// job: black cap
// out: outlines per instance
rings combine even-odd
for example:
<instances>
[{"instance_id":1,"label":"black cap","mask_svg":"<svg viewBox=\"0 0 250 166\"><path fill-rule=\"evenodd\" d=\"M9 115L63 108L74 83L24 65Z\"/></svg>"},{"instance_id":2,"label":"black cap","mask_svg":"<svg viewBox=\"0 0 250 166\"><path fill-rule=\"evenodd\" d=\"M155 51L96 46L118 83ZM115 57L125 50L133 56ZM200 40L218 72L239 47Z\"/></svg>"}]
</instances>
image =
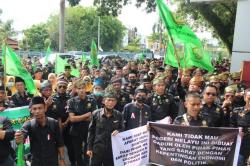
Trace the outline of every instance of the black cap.
<instances>
[{"instance_id":1,"label":"black cap","mask_svg":"<svg viewBox=\"0 0 250 166\"><path fill-rule=\"evenodd\" d=\"M147 91L143 85L141 85L137 87L135 91L135 94L142 92L143 93L147 93Z\"/></svg>"},{"instance_id":2,"label":"black cap","mask_svg":"<svg viewBox=\"0 0 250 166\"><path fill-rule=\"evenodd\" d=\"M64 69L71 69L71 66L69 65L65 65Z\"/></svg>"},{"instance_id":3,"label":"black cap","mask_svg":"<svg viewBox=\"0 0 250 166\"><path fill-rule=\"evenodd\" d=\"M24 80L22 78L18 77L15 78L15 83L19 82L23 82L24 84Z\"/></svg>"},{"instance_id":4,"label":"black cap","mask_svg":"<svg viewBox=\"0 0 250 166\"><path fill-rule=\"evenodd\" d=\"M45 102L43 98L39 96L36 96L32 98L30 103L29 106L30 107L37 104L44 104L45 106Z\"/></svg>"}]
</instances>

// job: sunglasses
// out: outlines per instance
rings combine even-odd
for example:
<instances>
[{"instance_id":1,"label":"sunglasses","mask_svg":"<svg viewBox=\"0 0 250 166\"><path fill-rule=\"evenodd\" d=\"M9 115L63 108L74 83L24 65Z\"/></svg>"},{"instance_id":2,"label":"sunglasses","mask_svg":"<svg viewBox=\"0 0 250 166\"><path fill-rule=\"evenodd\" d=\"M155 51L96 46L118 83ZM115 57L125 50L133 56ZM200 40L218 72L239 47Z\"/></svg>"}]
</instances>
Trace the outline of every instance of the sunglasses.
<instances>
[{"instance_id":1,"label":"sunglasses","mask_svg":"<svg viewBox=\"0 0 250 166\"><path fill-rule=\"evenodd\" d=\"M60 89L62 88L65 89L68 87L61 85L57 87Z\"/></svg>"},{"instance_id":2,"label":"sunglasses","mask_svg":"<svg viewBox=\"0 0 250 166\"><path fill-rule=\"evenodd\" d=\"M240 79L233 79L233 81L240 81Z\"/></svg>"},{"instance_id":3,"label":"sunglasses","mask_svg":"<svg viewBox=\"0 0 250 166\"><path fill-rule=\"evenodd\" d=\"M226 98L233 97L235 96L233 95L225 95Z\"/></svg>"},{"instance_id":4,"label":"sunglasses","mask_svg":"<svg viewBox=\"0 0 250 166\"><path fill-rule=\"evenodd\" d=\"M208 96L213 95L211 96L216 96L218 94L214 93L206 92L207 97Z\"/></svg>"}]
</instances>

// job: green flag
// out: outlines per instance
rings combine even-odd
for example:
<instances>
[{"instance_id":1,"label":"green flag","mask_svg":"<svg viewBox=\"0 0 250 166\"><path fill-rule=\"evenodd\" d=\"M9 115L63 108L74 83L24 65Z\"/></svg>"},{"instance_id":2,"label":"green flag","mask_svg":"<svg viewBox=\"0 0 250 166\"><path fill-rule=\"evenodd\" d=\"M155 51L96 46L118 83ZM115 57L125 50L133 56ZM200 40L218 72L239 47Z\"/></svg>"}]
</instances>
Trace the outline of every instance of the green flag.
<instances>
[{"instance_id":1,"label":"green flag","mask_svg":"<svg viewBox=\"0 0 250 166\"><path fill-rule=\"evenodd\" d=\"M87 60L87 57L85 53L83 51L82 56L82 63L85 64Z\"/></svg>"},{"instance_id":2,"label":"green flag","mask_svg":"<svg viewBox=\"0 0 250 166\"><path fill-rule=\"evenodd\" d=\"M36 88L33 81L31 74L26 70L21 62L19 57L18 56L10 47L6 45L6 46L2 48L4 48L3 53L5 53L5 55L3 55L3 63L5 66L6 71L5 72L10 75L13 76L21 77L25 82L26 87L29 93L34 94L37 92Z\"/></svg>"},{"instance_id":3,"label":"green flag","mask_svg":"<svg viewBox=\"0 0 250 166\"><path fill-rule=\"evenodd\" d=\"M17 166L25 166L24 161L24 144L22 143L18 145L17 160Z\"/></svg>"},{"instance_id":4,"label":"green flag","mask_svg":"<svg viewBox=\"0 0 250 166\"><path fill-rule=\"evenodd\" d=\"M27 121L30 117L30 113L29 108L28 106L24 106L22 107L10 108L5 110L2 112L0 112L0 116L3 117L7 117L11 122L14 130L18 130L22 127L23 123Z\"/></svg>"},{"instance_id":5,"label":"green flag","mask_svg":"<svg viewBox=\"0 0 250 166\"><path fill-rule=\"evenodd\" d=\"M193 66L200 67L211 72L212 71L214 70L213 65L212 67L211 61L204 61L210 59L209 54L204 51L201 42L190 28L186 25L182 23L175 19L170 11L163 1L164 0L156 0L157 5L159 10L160 16L164 23L169 35L168 48L166 56L170 56L169 58L165 58L167 64L174 66L176 65L175 61L177 61L178 66L183 67L191 67ZM178 49L176 49L176 45L182 45L182 47L181 51L178 51ZM173 60L173 55L176 60L174 61Z\"/></svg>"},{"instance_id":6,"label":"green flag","mask_svg":"<svg viewBox=\"0 0 250 166\"><path fill-rule=\"evenodd\" d=\"M57 54L56 58L55 73L58 75L63 72L64 72L64 69L66 65L69 65L67 61L69 60L67 58L63 59L59 56ZM71 67L71 75L76 76L74 77L79 77L80 75L80 73L78 69L77 69L72 66Z\"/></svg>"},{"instance_id":7,"label":"green flag","mask_svg":"<svg viewBox=\"0 0 250 166\"><path fill-rule=\"evenodd\" d=\"M138 56L140 62L143 62L145 58L144 53L143 52L139 54L139 58Z\"/></svg>"},{"instance_id":8,"label":"green flag","mask_svg":"<svg viewBox=\"0 0 250 166\"><path fill-rule=\"evenodd\" d=\"M97 48L96 44L94 40L92 40L91 47L91 56L90 54L91 61L90 65L92 66L96 66L99 67L99 63L97 55L98 54L97 49Z\"/></svg>"},{"instance_id":9,"label":"green flag","mask_svg":"<svg viewBox=\"0 0 250 166\"><path fill-rule=\"evenodd\" d=\"M47 65L49 60L49 55L50 57L51 51L50 44L49 44L46 52L45 59L45 65Z\"/></svg>"}]
</instances>

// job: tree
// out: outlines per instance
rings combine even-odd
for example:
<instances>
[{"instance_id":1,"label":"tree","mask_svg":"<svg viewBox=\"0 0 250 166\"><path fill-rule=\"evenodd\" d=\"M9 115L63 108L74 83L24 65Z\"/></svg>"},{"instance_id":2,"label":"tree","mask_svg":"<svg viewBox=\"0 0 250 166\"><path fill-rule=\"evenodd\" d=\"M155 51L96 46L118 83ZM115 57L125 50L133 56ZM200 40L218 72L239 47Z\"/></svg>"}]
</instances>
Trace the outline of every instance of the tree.
<instances>
[{"instance_id":1,"label":"tree","mask_svg":"<svg viewBox=\"0 0 250 166\"><path fill-rule=\"evenodd\" d=\"M27 44L28 44L30 49L33 50L44 50L45 46L45 40L50 37L49 36L46 26L46 24L37 24L39 25L34 25L30 28L25 30L24 31L25 38L24 39Z\"/></svg>"},{"instance_id":2,"label":"tree","mask_svg":"<svg viewBox=\"0 0 250 166\"><path fill-rule=\"evenodd\" d=\"M214 34L219 37L230 51L232 50L233 37L236 13L236 2L232 1L227 2L223 3L224 2L208 3L185 3L188 1L182 0L177 2L179 2L179 8L178 13L182 14L183 18L188 19L190 15L195 22L199 23L199 27L203 26L211 28L215 32ZM121 11L123 5L126 5L131 1L127 0L94 0L94 4L98 4L100 7L99 11L106 15L111 13L106 11L112 11L111 14L115 16ZM136 0L136 7L140 7L144 4L146 4L146 11L151 12L155 11L156 5L154 0Z\"/></svg>"},{"instance_id":3,"label":"tree","mask_svg":"<svg viewBox=\"0 0 250 166\"><path fill-rule=\"evenodd\" d=\"M97 42L98 22L98 15L97 11L93 8L86 8L79 6L75 7L70 7L66 9L67 14L65 18L65 45L66 49L71 50L80 50L84 49L86 51L90 51L90 45L93 38ZM122 24L118 19L111 16L104 16L100 17L101 21L100 29L100 46L105 50L117 50L120 48L124 34L125 28ZM51 48L58 49L57 44L58 46L58 41L57 34L59 34L58 29L58 16L57 14L50 17L47 23L48 33L51 40Z\"/></svg>"},{"instance_id":4,"label":"tree","mask_svg":"<svg viewBox=\"0 0 250 166\"><path fill-rule=\"evenodd\" d=\"M7 38L8 37L14 37L16 35L16 31L14 31L13 26L13 20L8 20L5 22L3 22L0 18L0 45L2 45L3 40ZM1 8L0 11L0 17L2 13L2 12Z\"/></svg>"}]
</instances>

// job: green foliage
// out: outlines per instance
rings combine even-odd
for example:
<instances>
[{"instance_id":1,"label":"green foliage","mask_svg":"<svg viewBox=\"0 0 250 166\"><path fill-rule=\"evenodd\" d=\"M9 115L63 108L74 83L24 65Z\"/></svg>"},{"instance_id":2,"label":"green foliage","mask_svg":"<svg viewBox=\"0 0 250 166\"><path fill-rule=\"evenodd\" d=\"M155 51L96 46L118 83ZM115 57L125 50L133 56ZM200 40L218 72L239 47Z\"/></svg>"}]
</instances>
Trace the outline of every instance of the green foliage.
<instances>
[{"instance_id":1,"label":"green foliage","mask_svg":"<svg viewBox=\"0 0 250 166\"><path fill-rule=\"evenodd\" d=\"M121 50L123 51L134 52L140 52L141 49L140 44L140 38L137 38L135 39L125 47Z\"/></svg>"},{"instance_id":2,"label":"green foliage","mask_svg":"<svg viewBox=\"0 0 250 166\"><path fill-rule=\"evenodd\" d=\"M12 37L16 35L16 33L13 28L13 20L8 20L5 22L3 22L0 18L0 45L2 45L2 43L4 40L5 39L8 37ZM2 12L1 8L0 11L0 17L2 13Z\"/></svg>"},{"instance_id":3,"label":"green foliage","mask_svg":"<svg viewBox=\"0 0 250 166\"><path fill-rule=\"evenodd\" d=\"M67 50L85 50L89 52L92 39L97 41L98 35L98 20L97 11L92 8L86 8L80 6L67 8L66 12L67 14L65 18L65 46ZM111 16L104 16L100 18L100 45L104 51L113 50L118 50L121 46L122 41L124 34L125 28L122 24L118 19ZM51 40L51 48L58 49L58 23L59 25L58 19L58 15L54 15L49 18L47 23L48 33Z\"/></svg>"},{"instance_id":4,"label":"green foliage","mask_svg":"<svg viewBox=\"0 0 250 166\"><path fill-rule=\"evenodd\" d=\"M226 3L221 2L207 3L186 3L186 0L176 0L175 3L179 3L179 9L177 13L181 15L178 15L184 19L185 19L190 21L190 17L193 25L192 28L195 27L200 29L202 27L209 28L214 32L214 36L219 37L223 42L230 52L232 49L233 37L237 2L233 1L225 2ZM104 15L111 14L117 16L121 12L122 6L129 4L132 1L126 0L94 0L94 3L100 7L99 12ZM146 5L146 11L149 12L155 11L156 4L154 0L136 0L136 6L141 7L142 5Z\"/></svg>"},{"instance_id":5,"label":"green foliage","mask_svg":"<svg viewBox=\"0 0 250 166\"><path fill-rule=\"evenodd\" d=\"M45 47L46 49L45 42L45 41L49 36L46 26L46 24L37 24L39 25L34 25L30 28L25 30L24 31L25 38L23 39L27 42L27 46L28 44L30 50L44 50Z\"/></svg>"}]
</instances>

